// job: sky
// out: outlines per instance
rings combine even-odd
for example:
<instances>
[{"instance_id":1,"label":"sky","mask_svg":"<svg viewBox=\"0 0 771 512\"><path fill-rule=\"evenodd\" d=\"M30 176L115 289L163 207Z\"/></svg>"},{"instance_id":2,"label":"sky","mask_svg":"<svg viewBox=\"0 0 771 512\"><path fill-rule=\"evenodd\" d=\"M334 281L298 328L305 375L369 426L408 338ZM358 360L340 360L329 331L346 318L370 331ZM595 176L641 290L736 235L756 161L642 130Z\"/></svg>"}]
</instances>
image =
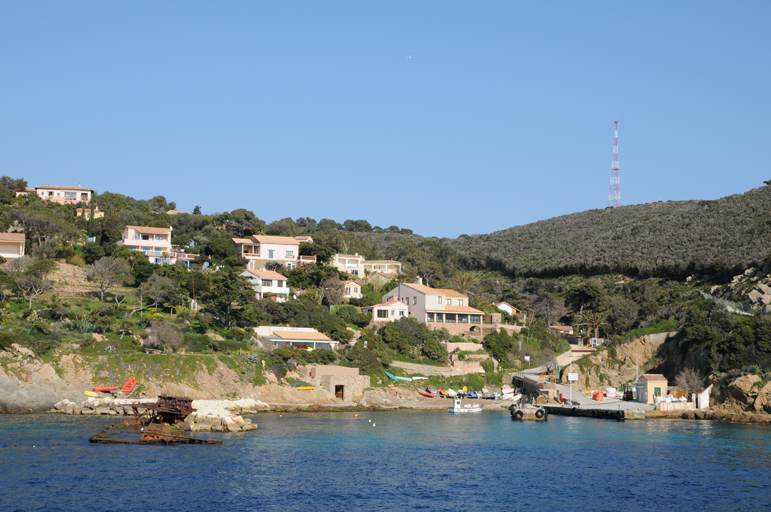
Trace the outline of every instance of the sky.
<instances>
[{"instance_id":1,"label":"sky","mask_svg":"<svg viewBox=\"0 0 771 512\"><path fill-rule=\"evenodd\" d=\"M199 204L205 214L247 208L267 222L287 217L363 219L382 227L395 225L425 236L451 237L491 232L560 215L607 207L615 119L619 119L619 152L622 205L672 200L713 199L757 188L771 178L771 29L771 2L288 2L4 2L0 2L0 175L25 178L31 185L80 185L145 199L161 194L187 212Z\"/></svg>"}]
</instances>

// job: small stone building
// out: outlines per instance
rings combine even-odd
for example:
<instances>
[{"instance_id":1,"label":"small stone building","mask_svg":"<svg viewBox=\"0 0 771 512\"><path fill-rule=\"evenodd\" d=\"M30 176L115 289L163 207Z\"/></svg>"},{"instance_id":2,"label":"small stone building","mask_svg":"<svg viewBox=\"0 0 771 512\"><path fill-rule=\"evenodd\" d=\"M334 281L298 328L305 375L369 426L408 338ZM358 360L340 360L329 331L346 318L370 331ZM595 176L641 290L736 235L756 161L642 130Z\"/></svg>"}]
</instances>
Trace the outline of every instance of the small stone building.
<instances>
[{"instance_id":1,"label":"small stone building","mask_svg":"<svg viewBox=\"0 0 771 512\"><path fill-rule=\"evenodd\" d=\"M315 385L325 389L334 395L345 402L358 402L363 399L364 389L370 387L370 376L359 376L359 369L332 365L306 365L298 368L298 371L308 380Z\"/></svg>"},{"instance_id":2,"label":"small stone building","mask_svg":"<svg viewBox=\"0 0 771 512\"><path fill-rule=\"evenodd\" d=\"M637 401L643 403L652 405L655 404L655 398L666 396L668 389L668 381L662 374L643 374L638 380L636 384Z\"/></svg>"}]
</instances>

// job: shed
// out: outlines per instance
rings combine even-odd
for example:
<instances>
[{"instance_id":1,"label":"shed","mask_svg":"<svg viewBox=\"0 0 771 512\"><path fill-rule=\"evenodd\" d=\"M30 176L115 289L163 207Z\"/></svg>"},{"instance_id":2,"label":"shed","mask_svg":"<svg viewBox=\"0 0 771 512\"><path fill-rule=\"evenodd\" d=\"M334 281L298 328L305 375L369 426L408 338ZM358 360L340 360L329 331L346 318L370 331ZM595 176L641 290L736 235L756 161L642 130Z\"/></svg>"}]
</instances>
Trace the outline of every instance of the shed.
<instances>
[{"instance_id":1,"label":"shed","mask_svg":"<svg viewBox=\"0 0 771 512\"><path fill-rule=\"evenodd\" d=\"M656 397L666 396L668 388L668 380L661 374L643 374L638 380L636 384L637 396L637 401L643 403L653 405Z\"/></svg>"}]
</instances>

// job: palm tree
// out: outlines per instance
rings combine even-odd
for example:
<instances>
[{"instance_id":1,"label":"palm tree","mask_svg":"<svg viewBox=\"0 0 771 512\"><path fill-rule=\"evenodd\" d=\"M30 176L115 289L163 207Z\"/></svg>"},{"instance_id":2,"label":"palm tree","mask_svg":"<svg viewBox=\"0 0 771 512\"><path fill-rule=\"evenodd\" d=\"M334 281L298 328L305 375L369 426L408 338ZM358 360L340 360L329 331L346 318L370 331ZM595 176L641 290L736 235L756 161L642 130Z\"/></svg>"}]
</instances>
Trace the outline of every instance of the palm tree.
<instances>
[{"instance_id":1,"label":"palm tree","mask_svg":"<svg viewBox=\"0 0 771 512\"><path fill-rule=\"evenodd\" d=\"M469 295L470 290L478 283L478 279L472 274L468 272L458 272L452 277L451 281L453 286L460 292L465 295Z\"/></svg>"}]
</instances>

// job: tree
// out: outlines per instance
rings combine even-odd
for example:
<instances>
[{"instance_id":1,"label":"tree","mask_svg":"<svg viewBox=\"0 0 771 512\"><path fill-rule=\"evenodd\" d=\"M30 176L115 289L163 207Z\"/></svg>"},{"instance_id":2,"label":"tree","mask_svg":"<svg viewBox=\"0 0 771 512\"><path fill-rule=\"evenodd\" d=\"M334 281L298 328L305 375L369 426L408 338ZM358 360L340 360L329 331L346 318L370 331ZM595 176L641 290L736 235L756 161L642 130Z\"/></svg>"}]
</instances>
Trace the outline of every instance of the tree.
<instances>
[{"instance_id":1,"label":"tree","mask_svg":"<svg viewBox=\"0 0 771 512\"><path fill-rule=\"evenodd\" d=\"M335 231L340 229L340 225L333 220L329 219L321 219L317 225L317 231L326 232Z\"/></svg>"},{"instance_id":2,"label":"tree","mask_svg":"<svg viewBox=\"0 0 771 512\"><path fill-rule=\"evenodd\" d=\"M202 213L201 207L200 205L196 205L193 210L193 215L201 215Z\"/></svg>"},{"instance_id":3,"label":"tree","mask_svg":"<svg viewBox=\"0 0 771 512\"><path fill-rule=\"evenodd\" d=\"M127 285L133 283L134 279L131 273L131 268L129 264L125 259L112 257L104 257L95 262L93 266L87 269L86 274L88 281L97 283L100 290L100 302L104 302L104 296L106 291L112 286L116 284L122 284Z\"/></svg>"},{"instance_id":4,"label":"tree","mask_svg":"<svg viewBox=\"0 0 771 512\"><path fill-rule=\"evenodd\" d=\"M13 210L8 214L21 224L30 239L34 239L39 245L53 236L72 237L76 234L74 226L61 219L47 216L50 214L38 214L23 210Z\"/></svg>"},{"instance_id":5,"label":"tree","mask_svg":"<svg viewBox=\"0 0 771 512\"><path fill-rule=\"evenodd\" d=\"M95 243L87 243L82 246L81 250L83 257L87 264L92 264L101 258L105 256L104 248L100 245Z\"/></svg>"},{"instance_id":6,"label":"tree","mask_svg":"<svg viewBox=\"0 0 771 512\"><path fill-rule=\"evenodd\" d=\"M600 327L606 324L606 313L604 312L584 311L581 315L581 319L582 325L585 325L594 330L594 337L597 338Z\"/></svg>"},{"instance_id":7,"label":"tree","mask_svg":"<svg viewBox=\"0 0 771 512\"><path fill-rule=\"evenodd\" d=\"M269 223L265 228L265 232L267 235L280 236L287 236L291 237L298 234L298 228L294 220L290 218L286 218Z\"/></svg>"},{"instance_id":8,"label":"tree","mask_svg":"<svg viewBox=\"0 0 771 512\"><path fill-rule=\"evenodd\" d=\"M144 296L148 298L150 302L148 307L156 308L161 303L167 303L174 305L182 303L183 299L179 285L171 279L161 276L157 274L153 274L147 281L140 286Z\"/></svg>"},{"instance_id":9,"label":"tree","mask_svg":"<svg viewBox=\"0 0 771 512\"><path fill-rule=\"evenodd\" d=\"M331 305L341 304L344 300L344 284L338 274L334 274L321 283L327 302Z\"/></svg>"},{"instance_id":10,"label":"tree","mask_svg":"<svg viewBox=\"0 0 771 512\"><path fill-rule=\"evenodd\" d=\"M13 179L7 176L2 176L0 179L0 203L6 204L10 204L15 197L16 192L23 191L27 188L27 181L23 179Z\"/></svg>"},{"instance_id":11,"label":"tree","mask_svg":"<svg viewBox=\"0 0 771 512\"><path fill-rule=\"evenodd\" d=\"M34 298L46 292L52 288L53 284L51 281L41 279L30 275L26 277L22 277L15 279L15 283L25 300L29 301L28 309L32 309L32 302Z\"/></svg>"},{"instance_id":12,"label":"tree","mask_svg":"<svg viewBox=\"0 0 771 512\"><path fill-rule=\"evenodd\" d=\"M171 352L179 347L182 343L185 337L168 322L164 321L157 322L153 321L151 325L150 333L148 339L150 345L162 346L165 352Z\"/></svg>"},{"instance_id":13,"label":"tree","mask_svg":"<svg viewBox=\"0 0 771 512\"><path fill-rule=\"evenodd\" d=\"M109 242L116 242L122 239L124 227L124 224L114 210L110 210L105 216L102 223L102 240Z\"/></svg>"},{"instance_id":14,"label":"tree","mask_svg":"<svg viewBox=\"0 0 771 512\"><path fill-rule=\"evenodd\" d=\"M451 281L453 286L460 292L465 295L468 295L470 291L478 282L477 278L472 274L468 272L458 272L452 277Z\"/></svg>"},{"instance_id":15,"label":"tree","mask_svg":"<svg viewBox=\"0 0 771 512\"><path fill-rule=\"evenodd\" d=\"M343 227L345 231L354 232L371 232L372 228L371 224L365 220L349 220L344 221Z\"/></svg>"},{"instance_id":16,"label":"tree","mask_svg":"<svg viewBox=\"0 0 771 512\"><path fill-rule=\"evenodd\" d=\"M696 393L700 391L702 386L702 380L697 371L691 368L685 368L676 376L675 381L676 385L690 394Z\"/></svg>"},{"instance_id":17,"label":"tree","mask_svg":"<svg viewBox=\"0 0 771 512\"><path fill-rule=\"evenodd\" d=\"M155 212L159 213L163 213L172 208L170 208L165 197L161 195L158 195L149 200L149 204L151 209Z\"/></svg>"},{"instance_id":18,"label":"tree","mask_svg":"<svg viewBox=\"0 0 771 512\"><path fill-rule=\"evenodd\" d=\"M236 309L255 302L256 295L250 283L245 277L241 276L242 268L234 265L229 265L212 275L211 290L203 296L202 300L204 307L221 326L227 329L233 328L238 321ZM231 259L230 263L235 263Z\"/></svg>"},{"instance_id":19,"label":"tree","mask_svg":"<svg viewBox=\"0 0 771 512\"><path fill-rule=\"evenodd\" d=\"M552 325L552 321L556 318L558 318L565 314L566 309L562 300L555 295L550 293L543 293L538 298L534 306L534 310L535 314L544 318L547 329Z\"/></svg>"},{"instance_id":20,"label":"tree","mask_svg":"<svg viewBox=\"0 0 771 512\"><path fill-rule=\"evenodd\" d=\"M226 212L215 217L214 222L223 226L226 230L235 234L240 238L248 237L262 231L266 224L261 220L251 211L244 209L238 209L231 212Z\"/></svg>"}]
</instances>

